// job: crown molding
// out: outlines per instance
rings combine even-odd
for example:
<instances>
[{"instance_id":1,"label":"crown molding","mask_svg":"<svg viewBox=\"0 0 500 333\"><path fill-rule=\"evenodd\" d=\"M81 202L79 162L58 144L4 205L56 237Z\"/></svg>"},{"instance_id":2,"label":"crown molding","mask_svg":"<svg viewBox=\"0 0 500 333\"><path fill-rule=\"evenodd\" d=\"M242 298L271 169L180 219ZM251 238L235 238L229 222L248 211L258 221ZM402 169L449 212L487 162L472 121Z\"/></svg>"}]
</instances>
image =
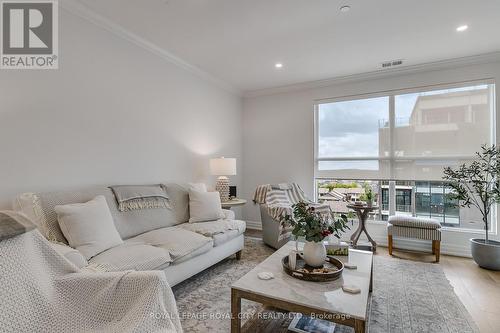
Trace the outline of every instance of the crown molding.
<instances>
[{"instance_id":1,"label":"crown molding","mask_svg":"<svg viewBox=\"0 0 500 333\"><path fill-rule=\"evenodd\" d=\"M500 62L500 52L495 52L445 60L401 67L356 74L300 83L242 92L245 98L251 98L255 97L273 95L290 92L326 87L339 84L367 80L379 79L415 73L447 69L470 65L484 64L487 63Z\"/></svg>"},{"instance_id":2,"label":"crown molding","mask_svg":"<svg viewBox=\"0 0 500 333\"><path fill-rule=\"evenodd\" d=\"M82 18L95 25L106 30L119 37L130 42L143 49L148 51L173 64L197 76L202 79L211 83L218 87L240 97L243 93L238 89L224 81L216 77L178 57L167 50L140 36L130 31L124 27L105 17L99 14L77 0L63 0L59 2L61 8L72 14Z\"/></svg>"}]
</instances>

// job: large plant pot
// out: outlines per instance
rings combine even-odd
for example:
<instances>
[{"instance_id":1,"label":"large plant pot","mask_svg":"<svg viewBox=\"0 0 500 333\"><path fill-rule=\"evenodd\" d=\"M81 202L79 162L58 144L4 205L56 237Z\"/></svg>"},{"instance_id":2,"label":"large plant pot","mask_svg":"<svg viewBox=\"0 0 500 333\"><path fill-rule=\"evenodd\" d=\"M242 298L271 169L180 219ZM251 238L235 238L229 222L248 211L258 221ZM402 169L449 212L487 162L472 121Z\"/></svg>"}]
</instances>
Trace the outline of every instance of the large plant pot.
<instances>
[{"instance_id":1,"label":"large plant pot","mask_svg":"<svg viewBox=\"0 0 500 333\"><path fill-rule=\"evenodd\" d=\"M500 242L491 240L489 240L487 244L484 239L471 239L471 248L472 256L475 262L481 267L487 269L500 271Z\"/></svg>"}]
</instances>

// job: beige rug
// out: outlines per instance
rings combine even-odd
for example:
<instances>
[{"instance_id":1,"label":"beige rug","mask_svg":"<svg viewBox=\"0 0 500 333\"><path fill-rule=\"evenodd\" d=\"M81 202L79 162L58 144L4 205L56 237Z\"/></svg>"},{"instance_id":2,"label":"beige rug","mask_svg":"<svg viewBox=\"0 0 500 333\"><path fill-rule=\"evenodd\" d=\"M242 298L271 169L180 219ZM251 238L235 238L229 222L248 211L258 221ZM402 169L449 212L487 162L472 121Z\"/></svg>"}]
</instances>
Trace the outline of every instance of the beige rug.
<instances>
[{"instance_id":1,"label":"beige rug","mask_svg":"<svg viewBox=\"0 0 500 333\"><path fill-rule=\"evenodd\" d=\"M463 305L455 294L440 265L375 256L374 263L374 289L368 327L370 333L407 332L455 332L459 333L480 332ZM228 259L210 268L173 288L185 332L230 332L230 285L249 271L273 252L271 248L265 246L261 240L247 237L245 241L245 247L241 260ZM260 305L252 302L242 301L242 312L249 315L260 309ZM354 332L351 328L337 325L335 333Z\"/></svg>"}]
</instances>

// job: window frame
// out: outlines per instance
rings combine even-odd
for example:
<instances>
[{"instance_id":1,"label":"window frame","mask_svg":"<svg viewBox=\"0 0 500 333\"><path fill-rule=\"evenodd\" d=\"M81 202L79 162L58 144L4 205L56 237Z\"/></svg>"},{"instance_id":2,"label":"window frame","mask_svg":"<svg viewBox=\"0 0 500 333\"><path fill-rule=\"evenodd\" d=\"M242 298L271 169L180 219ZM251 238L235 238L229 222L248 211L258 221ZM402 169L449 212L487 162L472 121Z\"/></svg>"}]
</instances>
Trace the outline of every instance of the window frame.
<instances>
[{"instance_id":1,"label":"window frame","mask_svg":"<svg viewBox=\"0 0 500 333\"><path fill-rule=\"evenodd\" d=\"M404 156L404 158L398 158L394 156L394 130L396 122L395 97L398 95L427 92L441 90L461 88L470 86L487 85L492 85L491 97L492 109L490 116L490 142L498 146L497 126L498 128L496 113L497 113L496 102L498 97L496 94L496 81L492 78L481 79L452 83L421 86L352 95L347 95L333 98L315 99L313 106L314 117L313 124L313 157L314 175L313 179L314 189L314 200L318 200L316 186L317 180L328 179L339 179L339 177L332 175L331 171L325 170L319 170L319 161L388 161L390 164L390 177L382 180L388 181L394 185L397 179L393 178L394 173L392 169L397 161L414 159L425 160L443 160L443 156ZM343 157L326 157L318 158L319 140L319 105L322 104L373 98L378 98L381 97L389 97L389 128L390 132L389 145L390 149L389 156ZM497 205L493 205L490 217L490 233L497 234ZM484 234L483 230L442 226L443 230L476 234ZM396 201L395 189L393 185L392 190L388 192L390 212L392 216ZM470 160L475 158L475 155L470 155L453 156L449 155L444 157L448 159ZM346 177L341 180L364 180L381 181L380 177L372 178ZM372 223L381 224L385 224L385 221L369 221ZM413 179L414 182L421 181L432 181L428 179Z\"/></svg>"}]
</instances>

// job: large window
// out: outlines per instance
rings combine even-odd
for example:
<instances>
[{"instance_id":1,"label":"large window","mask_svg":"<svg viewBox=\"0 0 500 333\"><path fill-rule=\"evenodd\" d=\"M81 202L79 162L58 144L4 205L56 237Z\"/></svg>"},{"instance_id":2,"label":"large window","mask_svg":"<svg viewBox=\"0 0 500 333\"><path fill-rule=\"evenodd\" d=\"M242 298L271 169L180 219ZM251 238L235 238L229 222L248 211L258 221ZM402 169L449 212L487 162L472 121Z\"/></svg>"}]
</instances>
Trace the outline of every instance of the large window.
<instances>
[{"instance_id":1,"label":"large window","mask_svg":"<svg viewBox=\"0 0 500 333\"><path fill-rule=\"evenodd\" d=\"M444 225L476 229L460 218L466 215L468 220L481 217L469 209L460 209L457 202L450 199L450 190L442 180L442 171L445 166L457 166L474 158L481 145L495 143L494 122L495 85L486 81L482 84L390 94L355 99L327 101L316 104L315 116L315 176L317 183L317 198L326 198L337 208L343 205L339 203L351 200L355 192L359 198L368 181L376 190L380 212L375 212L373 218L385 220L388 216L401 213L436 218ZM348 195L340 195L336 192L346 192L347 184L355 184L359 186L352 187ZM334 190L332 197L326 196L325 188Z\"/></svg>"}]
</instances>

